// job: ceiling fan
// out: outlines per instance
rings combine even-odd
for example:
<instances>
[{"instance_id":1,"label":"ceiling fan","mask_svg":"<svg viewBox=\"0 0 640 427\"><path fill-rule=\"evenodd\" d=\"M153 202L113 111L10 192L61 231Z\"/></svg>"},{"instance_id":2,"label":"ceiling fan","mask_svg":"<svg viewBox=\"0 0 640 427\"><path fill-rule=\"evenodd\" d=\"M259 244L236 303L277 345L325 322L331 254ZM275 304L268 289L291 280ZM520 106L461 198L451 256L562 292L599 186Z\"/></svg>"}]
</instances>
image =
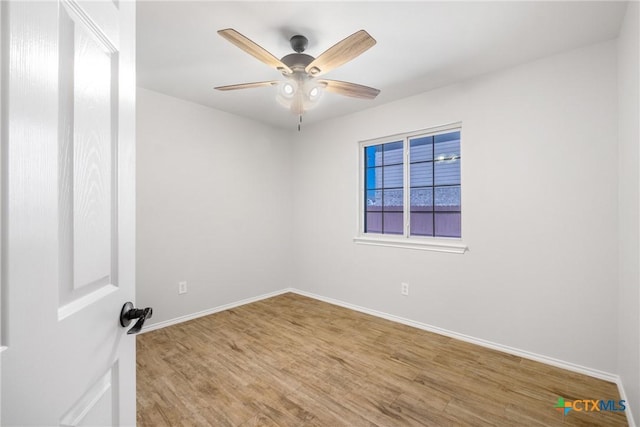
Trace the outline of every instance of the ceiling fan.
<instances>
[{"instance_id":1,"label":"ceiling fan","mask_svg":"<svg viewBox=\"0 0 640 427\"><path fill-rule=\"evenodd\" d=\"M365 99L373 99L380 93L379 89L353 83L326 79L316 79L320 76L352 60L376 44L376 40L371 37L365 30L360 30L334 45L316 58L304 53L308 43L308 39L301 35L294 35L289 41L294 52L279 59L257 44L233 29L225 29L217 31L221 36L230 42L267 65L281 72L287 80L279 81L275 80L219 86L214 89L225 91L270 86L279 86L277 98L281 104L300 117L301 122L303 113L316 104L324 90L341 95Z\"/></svg>"}]
</instances>

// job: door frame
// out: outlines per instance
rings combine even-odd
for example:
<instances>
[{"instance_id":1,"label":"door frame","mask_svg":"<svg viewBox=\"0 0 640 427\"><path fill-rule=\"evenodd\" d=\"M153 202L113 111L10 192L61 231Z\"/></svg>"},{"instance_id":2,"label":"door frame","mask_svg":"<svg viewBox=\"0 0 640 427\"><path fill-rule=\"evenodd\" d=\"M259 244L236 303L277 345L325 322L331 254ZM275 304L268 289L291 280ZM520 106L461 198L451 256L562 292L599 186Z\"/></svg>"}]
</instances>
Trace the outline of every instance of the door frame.
<instances>
[{"instance_id":1,"label":"door frame","mask_svg":"<svg viewBox=\"0 0 640 427\"><path fill-rule=\"evenodd\" d=\"M7 308L5 305L4 295L6 283L5 278L5 260L3 252L3 246L5 241L6 219L4 202L6 193L4 175L6 169L4 163L4 156L6 136L5 133L5 117L4 113L6 88L5 87L5 56L6 52L4 32L8 26L4 20L5 16L4 10L6 6L6 2L2 1L0 4L0 402L2 401L1 397L2 389L2 356L4 351L7 347L5 341L6 334L4 329L5 325L4 319L6 315ZM2 405L0 405L0 421L2 418Z\"/></svg>"}]
</instances>

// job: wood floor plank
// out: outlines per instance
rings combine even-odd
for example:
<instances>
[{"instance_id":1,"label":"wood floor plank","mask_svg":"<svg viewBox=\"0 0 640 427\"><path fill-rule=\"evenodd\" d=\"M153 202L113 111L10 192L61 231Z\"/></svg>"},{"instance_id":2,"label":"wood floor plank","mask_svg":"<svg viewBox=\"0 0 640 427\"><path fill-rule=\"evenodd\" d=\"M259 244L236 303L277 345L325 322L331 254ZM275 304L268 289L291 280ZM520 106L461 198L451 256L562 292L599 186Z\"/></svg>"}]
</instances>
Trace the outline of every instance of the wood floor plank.
<instances>
[{"instance_id":1,"label":"wood floor plank","mask_svg":"<svg viewBox=\"0 0 640 427\"><path fill-rule=\"evenodd\" d=\"M141 426L367 426L452 426L467 425L550 426L579 425L627 426L625 413L608 411L592 412L571 411L567 416L553 407L558 399L621 399L614 384L385 320L294 294L285 294L138 336L137 374L138 400L137 422Z\"/></svg>"}]
</instances>

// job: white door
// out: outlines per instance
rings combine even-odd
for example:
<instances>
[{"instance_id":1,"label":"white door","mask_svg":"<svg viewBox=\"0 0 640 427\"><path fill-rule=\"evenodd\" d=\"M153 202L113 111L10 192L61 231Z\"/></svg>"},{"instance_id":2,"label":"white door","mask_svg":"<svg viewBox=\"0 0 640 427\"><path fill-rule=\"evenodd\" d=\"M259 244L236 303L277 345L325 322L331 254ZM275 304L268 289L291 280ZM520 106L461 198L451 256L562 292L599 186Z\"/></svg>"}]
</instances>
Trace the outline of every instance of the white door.
<instances>
[{"instance_id":1,"label":"white door","mask_svg":"<svg viewBox=\"0 0 640 427\"><path fill-rule=\"evenodd\" d=\"M2 12L2 295L2 365L1 425L135 425L135 338L119 325L120 309L126 301L134 301L135 167L135 4L127 0L85 1L77 0L1 1Z\"/></svg>"}]
</instances>

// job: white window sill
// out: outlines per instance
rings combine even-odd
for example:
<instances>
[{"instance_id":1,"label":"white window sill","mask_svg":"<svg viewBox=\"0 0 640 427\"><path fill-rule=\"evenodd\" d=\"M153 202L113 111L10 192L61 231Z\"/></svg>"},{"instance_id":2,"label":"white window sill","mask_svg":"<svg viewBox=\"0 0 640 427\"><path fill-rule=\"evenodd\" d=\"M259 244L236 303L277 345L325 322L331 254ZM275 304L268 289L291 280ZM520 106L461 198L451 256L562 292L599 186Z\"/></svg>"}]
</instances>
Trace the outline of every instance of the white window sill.
<instances>
[{"instance_id":1,"label":"white window sill","mask_svg":"<svg viewBox=\"0 0 640 427\"><path fill-rule=\"evenodd\" d=\"M413 238L389 238L365 236L354 237L353 241L358 244L392 247L431 251L461 254L468 250L468 246L458 240L453 241Z\"/></svg>"}]
</instances>

